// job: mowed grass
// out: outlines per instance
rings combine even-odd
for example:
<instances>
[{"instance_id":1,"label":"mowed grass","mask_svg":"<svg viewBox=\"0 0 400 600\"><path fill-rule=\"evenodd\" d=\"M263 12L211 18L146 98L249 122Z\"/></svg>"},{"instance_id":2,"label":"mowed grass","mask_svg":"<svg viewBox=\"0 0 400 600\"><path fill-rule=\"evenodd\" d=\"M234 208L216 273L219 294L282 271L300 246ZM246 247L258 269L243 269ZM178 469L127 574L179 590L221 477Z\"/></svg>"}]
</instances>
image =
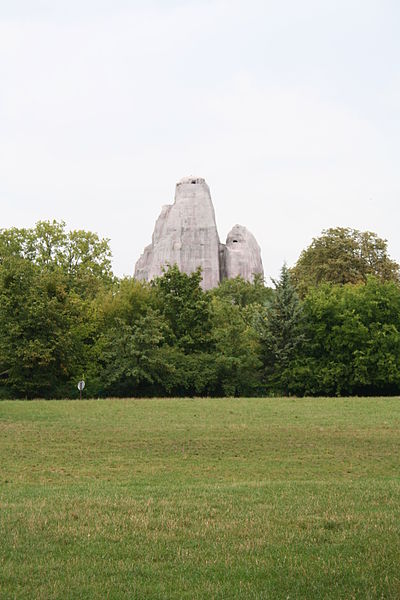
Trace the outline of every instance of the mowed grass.
<instances>
[{"instance_id":1,"label":"mowed grass","mask_svg":"<svg viewBox=\"0 0 400 600\"><path fill-rule=\"evenodd\" d=\"M358 398L354 399L175 399L0 402L0 597L24 599L132 598L136 599L233 598L303 599L400 598L400 398Z\"/></svg>"}]
</instances>

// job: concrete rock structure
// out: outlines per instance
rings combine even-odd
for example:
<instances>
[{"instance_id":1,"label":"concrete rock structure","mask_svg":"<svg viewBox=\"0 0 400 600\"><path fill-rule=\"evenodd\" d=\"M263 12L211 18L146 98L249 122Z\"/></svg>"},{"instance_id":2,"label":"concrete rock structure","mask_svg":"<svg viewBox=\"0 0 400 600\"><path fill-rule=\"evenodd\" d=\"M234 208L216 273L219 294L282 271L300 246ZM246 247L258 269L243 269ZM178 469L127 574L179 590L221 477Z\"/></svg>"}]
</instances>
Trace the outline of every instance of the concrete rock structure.
<instances>
[{"instance_id":1,"label":"concrete rock structure","mask_svg":"<svg viewBox=\"0 0 400 600\"><path fill-rule=\"evenodd\" d=\"M261 257L261 250L253 234L247 230L244 226L239 225L235 225L228 234L225 247L225 277L229 279L239 276L250 282L256 273L263 275L263 267Z\"/></svg>"},{"instance_id":2,"label":"concrete rock structure","mask_svg":"<svg viewBox=\"0 0 400 600\"><path fill-rule=\"evenodd\" d=\"M222 279L240 276L251 282L255 274L263 274L260 248L253 235L244 227L236 225L228 235L226 245L220 243L215 220L215 215L209 188L204 179L196 177L186 177L176 184L175 204L163 206L155 226L151 244L145 248L135 267L135 278L149 281L162 274L163 266L176 264L181 271L190 274L200 266L202 270L202 289L210 289L217 286Z\"/></svg>"}]
</instances>

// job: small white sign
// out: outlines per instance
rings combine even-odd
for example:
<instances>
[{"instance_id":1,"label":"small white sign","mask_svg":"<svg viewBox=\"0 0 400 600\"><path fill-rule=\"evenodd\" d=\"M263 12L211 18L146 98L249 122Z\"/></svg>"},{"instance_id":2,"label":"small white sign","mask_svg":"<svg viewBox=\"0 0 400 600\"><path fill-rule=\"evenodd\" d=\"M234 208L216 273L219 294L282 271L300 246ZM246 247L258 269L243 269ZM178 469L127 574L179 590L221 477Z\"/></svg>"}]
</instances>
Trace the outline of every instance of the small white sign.
<instances>
[{"instance_id":1,"label":"small white sign","mask_svg":"<svg viewBox=\"0 0 400 600\"><path fill-rule=\"evenodd\" d=\"M85 381L84 380L80 380L82 381L79 381L77 386L79 391L82 391L84 389L85 385Z\"/></svg>"}]
</instances>

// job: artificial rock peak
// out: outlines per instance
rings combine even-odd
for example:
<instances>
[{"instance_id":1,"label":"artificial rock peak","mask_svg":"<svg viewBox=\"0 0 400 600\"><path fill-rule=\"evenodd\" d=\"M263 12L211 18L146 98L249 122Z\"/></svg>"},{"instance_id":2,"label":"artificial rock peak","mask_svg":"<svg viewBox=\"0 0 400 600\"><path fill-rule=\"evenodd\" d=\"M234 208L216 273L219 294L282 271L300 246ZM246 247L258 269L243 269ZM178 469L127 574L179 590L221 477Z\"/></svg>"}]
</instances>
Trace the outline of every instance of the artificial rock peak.
<instances>
[{"instance_id":1,"label":"artificial rock peak","mask_svg":"<svg viewBox=\"0 0 400 600\"><path fill-rule=\"evenodd\" d=\"M135 267L135 278L149 281L162 274L164 266L176 264L182 272L190 274L200 266L202 270L202 289L210 289L217 286L222 279L240 276L250 282L256 273L264 276L260 248L252 234L243 226L235 225L228 235L226 244L220 244L209 187L203 178L187 177L177 183L174 204L163 206L161 213L156 222L151 244L145 248Z\"/></svg>"}]
</instances>

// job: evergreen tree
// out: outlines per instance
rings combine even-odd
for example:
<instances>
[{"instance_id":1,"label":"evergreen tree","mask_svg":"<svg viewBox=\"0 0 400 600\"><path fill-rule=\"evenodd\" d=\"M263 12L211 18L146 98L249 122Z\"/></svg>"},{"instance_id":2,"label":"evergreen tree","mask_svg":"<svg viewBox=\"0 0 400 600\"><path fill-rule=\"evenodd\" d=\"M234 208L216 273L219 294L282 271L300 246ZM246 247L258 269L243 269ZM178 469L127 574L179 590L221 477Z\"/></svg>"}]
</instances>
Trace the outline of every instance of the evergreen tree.
<instances>
[{"instance_id":1,"label":"evergreen tree","mask_svg":"<svg viewBox=\"0 0 400 600\"><path fill-rule=\"evenodd\" d=\"M290 271L284 263L279 281L272 280L275 287L275 292L273 300L262 322L261 331L261 339L266 386L268 390L283 393L287 392L290 375L290 364L305 339L302 324L302 305L291 279Z\"/></svg>"}]
</instances>

